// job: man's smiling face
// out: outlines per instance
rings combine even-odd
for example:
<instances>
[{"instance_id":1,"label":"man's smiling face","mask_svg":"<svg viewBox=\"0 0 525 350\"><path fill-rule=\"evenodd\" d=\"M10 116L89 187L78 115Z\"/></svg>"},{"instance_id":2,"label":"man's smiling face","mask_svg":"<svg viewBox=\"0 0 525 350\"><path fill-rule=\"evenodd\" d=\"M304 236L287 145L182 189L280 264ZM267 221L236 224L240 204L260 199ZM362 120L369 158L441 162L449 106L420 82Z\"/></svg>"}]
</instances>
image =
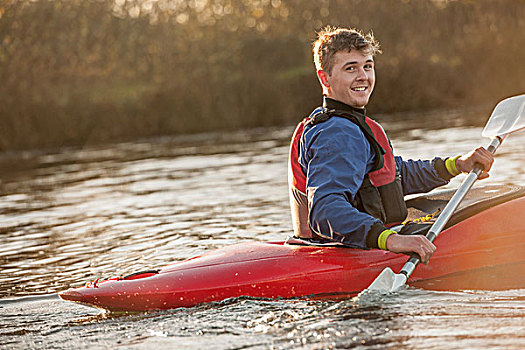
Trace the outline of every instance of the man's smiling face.
<instances>
[{"instance_id":1,"label":"man's smiling face","mask_svg":"<svg viewBox=\"0 0 525 350\"><path fill-rule=\"evenodd\" d=\"M331 74L322 71L318 72L321 83L325 86L326 96L339 101L356 108L362 108L367 105L375 84L375 74L373 57L360 51L352 51L348 52L337 52L334 56L334 62Z\"/></svg>"}]
</instances>

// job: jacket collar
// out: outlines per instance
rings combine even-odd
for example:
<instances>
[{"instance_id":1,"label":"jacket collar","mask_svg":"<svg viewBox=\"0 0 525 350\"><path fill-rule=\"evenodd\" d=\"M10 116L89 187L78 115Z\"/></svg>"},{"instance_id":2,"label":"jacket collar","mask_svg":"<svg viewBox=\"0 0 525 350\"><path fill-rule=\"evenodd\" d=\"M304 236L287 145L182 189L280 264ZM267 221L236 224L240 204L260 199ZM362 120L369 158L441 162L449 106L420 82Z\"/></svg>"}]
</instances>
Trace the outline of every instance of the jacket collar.
<instances>
[{"instance_id":1,"label":"jacket collar","mask_svg":"<svg viewBox=\"0 0 525 350\"><path fill-rule=\"evenodd\" d=\"M324 96L323 99L323 107L326 109L339 110L346 111L352 113L357 113L363 116L367 115L366 114L366 109L364 108L356 108L348 105L342 102Z\"/></svg>"}]
</instances>

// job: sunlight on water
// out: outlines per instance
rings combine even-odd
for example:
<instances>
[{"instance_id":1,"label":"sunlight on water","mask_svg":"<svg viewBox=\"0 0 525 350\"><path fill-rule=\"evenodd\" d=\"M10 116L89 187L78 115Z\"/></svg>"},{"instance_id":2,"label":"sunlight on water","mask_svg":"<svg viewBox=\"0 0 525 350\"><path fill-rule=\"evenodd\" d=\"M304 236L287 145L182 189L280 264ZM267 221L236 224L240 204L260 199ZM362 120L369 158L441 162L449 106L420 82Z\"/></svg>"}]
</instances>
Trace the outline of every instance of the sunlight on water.
<instances>
[{"instance_id":1,"label":"sunlight on water","mask_svg":"<svg viewBox=\"0 0 525 350\"><path fill-rule=\"evenodd\" d=\"M16 335L17 343L31 347L68 348L59 343L64 339L75 339L75 344L80 347L123 346L127 348L196 348L213 342L215 348L226 349L231 347L260 349L265 348L294 349L303 347L308 349L341 348L402 348L419 349L472 348L519 349L523 335L521 319L525 310L523 291L512 290L499 292L433 292L409 288L398 293L361 299L356 298L338 302L328 301L274 301L240 298L187 309L124 315L105 314L86 307L60 302L35 302L6 306L0 326L5 340Z\"/></svg>"},{"instance_id":2,"label":"sunlight on water","mask_svg":"<svg viewBox=\"0 0 525 350\"><path fill-rule=\"evenodd\" d=\"M289 216L286 167L289 138L293 130L286 128L257 130L222 135L212 134L160 139L52 153L32 152L0 156L2 175L0 186L0 262L0 296L4 298L0 306L0 345L4 347L31 348L111 347L140 348L197 348L212 342L219 349L242 348L258 349L275 348L401 348L420 349L445 348L484 348L519 349L524 339L525 290L456 292L432 292L411 288L391 296L380 296L376 299L361 298L342 301L272 301L241 298L187 309L127 315L101 314L99 310L55 300L26 299L12 302L12 298L49 294L99 278L107 278L156 267L195 256L211 249L247 240L271 241L284 239L292 231ZM488 142L480 136L481 127L458 126L454 128L431 130L389 120L385 125L391 134L396 153L406 158L430 158L436 155L453 156ZM501 147L490 179L484 184L525 183L524 133L510 136ZM456 188L462 179L454 179L447 187ZM65 344L64 339L73 339L71 344Z\"/></svg>"}]
</instances>

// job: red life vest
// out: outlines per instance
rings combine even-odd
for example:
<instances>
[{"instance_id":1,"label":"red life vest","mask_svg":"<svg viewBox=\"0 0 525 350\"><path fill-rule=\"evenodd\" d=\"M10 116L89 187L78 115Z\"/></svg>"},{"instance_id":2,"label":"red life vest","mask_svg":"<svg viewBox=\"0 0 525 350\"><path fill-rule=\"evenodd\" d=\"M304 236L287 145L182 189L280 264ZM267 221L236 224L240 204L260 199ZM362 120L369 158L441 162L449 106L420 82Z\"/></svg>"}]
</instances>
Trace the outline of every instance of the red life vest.
<instances>
[{"instance_id":1,"label":"red life vest","mask_svg":"<svg viewBox=\"0 0 525 350\"><path fill-rule=\"evenodd\" d=\"M300 139L307 124L317 124L325 121L332 117L341 117L349 120L358 125L370 144L375 153L375 163L371 171L366 175L360 188L352 204L359 210L380 219L384 224L403 221L407 215L407 210L404 200L400 175L395 163L393 152L390 142L382 127L375 121L367 117L359 116L350 112L335 110L327 110L306 118L299 123L295 130L291 141L289 159L289 175L290 197L295 236L307 238L313 237L308 225L308 212L306 196L306 177L298 161L299 157Z\"/></svg>"},{"instance_id":2,"label":"red life vest","mask_svg":"<svg viewBox=\"0 0 525 350\"><path fill-rule=\"evenodd\" d=\"M294 132L291 140L289 156L289 181L291 186L296 189L303 194L306 195L306 175L304 174L298 161L299 157L299 148L300 140L304 130L305 125L309 123L310 119L309 117L306 117L298 124Z\"/></svg>"}]
</instances>

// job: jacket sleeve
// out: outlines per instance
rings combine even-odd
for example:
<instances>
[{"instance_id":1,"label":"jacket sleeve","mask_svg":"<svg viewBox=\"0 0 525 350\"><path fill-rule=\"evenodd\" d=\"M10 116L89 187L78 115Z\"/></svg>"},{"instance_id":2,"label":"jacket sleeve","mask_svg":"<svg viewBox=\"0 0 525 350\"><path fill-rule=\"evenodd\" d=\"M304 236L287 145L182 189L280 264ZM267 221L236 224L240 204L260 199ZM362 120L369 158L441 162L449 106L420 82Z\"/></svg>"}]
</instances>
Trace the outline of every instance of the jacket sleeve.
<instances>
[{"instance_id":1,"label":"jacket sleeve","mask_svg":"<svg viewBox=\"0 0 525 350\"><path fill-rule=\"evenodd\" d=\"M351 204L362 183L365 174L369 172L373 163L373 153L368 142L358 126L341 118L333 118L328 121L305 132L301 140L300 162L307 175L307 191L309 211L309 223L311 228L317 235L330 240L338 241L352 247L364 249L377 246L377 237L384 227L379 220L365 213L360 212ZM375 236L368 239L368 245L367 240L368 235Z\"/></svg>"},{"instance_id":2,"label":"jacket sleeve","mask_svg":"<svg viewBox=\"0 0 525 350\"><path fill-rule=\"evenodd\" d=\"M437 187L447 184L453 176L448 173L445 166L445 160L441 158L437 157L432 160L403 160L401 156L396 156L395 160L402 177L403 188L405 195L417 193L425 193Z\"/></svg>"}]
</instances>

